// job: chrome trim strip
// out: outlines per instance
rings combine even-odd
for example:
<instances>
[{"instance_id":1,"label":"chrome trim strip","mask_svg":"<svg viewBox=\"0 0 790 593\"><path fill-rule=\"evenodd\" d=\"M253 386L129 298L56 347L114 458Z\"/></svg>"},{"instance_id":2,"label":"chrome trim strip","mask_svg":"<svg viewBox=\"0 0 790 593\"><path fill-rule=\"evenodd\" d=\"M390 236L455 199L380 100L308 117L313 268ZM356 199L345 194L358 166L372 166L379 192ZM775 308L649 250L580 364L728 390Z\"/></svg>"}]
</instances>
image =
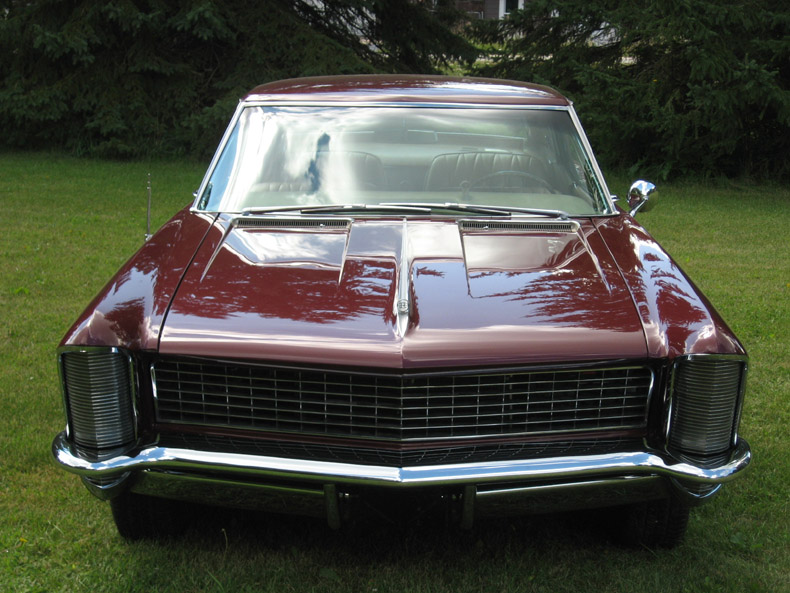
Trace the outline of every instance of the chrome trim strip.
<instances>
[{"instance_id":1,"label":"chrome trim strip","mask_svg":"<svg viewBox=\"0 0 790 593\"><path fill-rule=\"evenodd\" d=\"M685 491L684 486L669 483L660 476L650 475L646 476L617 476L594 480L571 481L560 483L548 483L477 490L475 501L475 512L482 516L506 516L590 509L641 502L663 498L675 492L681 497Z\"/></svg>"},{"instance_id":2,"label":"chrome trim strip","mask_svg":"<svg viewBox=\"0 0 790 593\"><path fill-rule=\"evenodd\" d=\"M572 120L582 141L586 153L591 163L602 189L604 194L604 198L607 202L607 212L603 215L610 215L617 214L617 210L612 199L612 195L606 183L605 178L593 152L592 147L582 126L581 122L572 105L569 108L569 113Z\"/></svg>"},{"instance_id":3,"label":"chrome trim strip","mask_svg":"<svg viewBox=\"0 0 790 593\"><path fill-rule=\"evenodd\" d=\"M402 235L400 261L400 265L398 271L396 295L394 311L396 322L396 330L397 334L400 338L404 337L409 325L411 310L410 296L411 274L411 264L409 252L408 227L408 221L404 217L402 225Z\"/></svg>"},{"instance_id":4,"label":"chrome trim strip","mask_svg":"<svg viewBox=\"0 0 790 593\"><path fill-rule=\"evenodd\" d=\"M67 471L83 476L107 478L131 471L150 470L192 471L218 473L255 478L267 477L314 482L376 485L401 487L545 480L573 480L617 475L658 475L686 482L716 484L731 480L747 468L751 460L751 452L746 440L740 439L726 464L711 468L702 468L675 459L665 453L650 450L598 455L412 467L403 468L282 458L233 453L223 453L153 446L143 449L133 456L121 455L114 458L91 462L81 458L74 453L63 432L53 440L52 451L55 461Z\"/></svg>"},{"instance_id":5,"label":"chrome trim strip","mask_svg":"<svg viewBox=\"0 0 790 593\"><path fill-rule=\"evenodd\" d=\"M198 209L198 204L202 197L217 164L227 144L230 137L233 133L243 110L246 106L244 102L240 101L222 137L206 171L197 191L195 193L195 198L190 208L190 212L207 212L207 210Z\"/></svg>"},{"instance_id":6,"label":"chrome trim strip","mask_svg":"<svg viewBox=\"0 0 790 593\"><path fill-rule=\"evenodd\" d=\"M692 489L686 487L673 478L671 482L673 486L673 491L680 497L683 502L689 506L697 506L716 496L722 488L722 484L716 484L703 492L696 492Z\"/></svg>"},{"instance_id":7,"label":"chrome trim strip","mask_svg":"<svg viewBox=\"0 0 790 593\"><path fill-rule=\"evenodd\" d=\"M84 485L92 494L101 500L108 501L115 497L119 494L126 490L129 484L128 480L130 476L129 471L118 476L110 482L104 482L100 483L92 480L92 478L85 476L81 476Z\"/></svg>"},{"instance_id":8,"label":"chrome trim strip","mask_svg":"<svg viewBox=\"0 0 790 593\"><path fill-rule=\"evenodd\" d=\"M327 496L324 485L318 484L312 487L303 487L281 484L268 484L238 481L214 476L197 474L173 474L165 472L150 471L141 473L123 487L136 493L175 500L197 500L204 504L212 504L218 506L227 506L230 500L233 508L264 510L281 513L287 513L320 518L327 516ZM95 496L102 499L110 499L118 494L114 492L105 492L87 483L88 490Z\"/></svg>"},{"instance_id":9,"label":"chrome trim strip","mask_svg":"<svg viewBox=\"0 0 790 593\"><path fill-rule=\"evenodd\" d=\"M583 245L597 272L603 284L610 296L612 295L612 289L602 268L599 260L595 252L591 247L587 239L588 234L592 234L597 232L597 227L594 227L587 235L579 226L577 229L577 235Z\"/></svg>"},{"instance_id":10,"label":"chrome trim strip","mask_svg":"<svg viewBox=\"0 0 790 593\"><path fill-rule=\"evenodd\" d=\"M154 413L154 418L159 417L159 401L157 381L156 375L155 360L148 365L149 376L151 380L152 394L152 401Z\"/></svg>"},{"instance_id":11,"label":"chrome trim strip","mask_svg":"<svg viewBox=\"0 0 790 593\"><path fill-rule=\"evenodd\" d=\"M372 100L368 101L354 101L310 100L306 101L288 100L278 98L269 100L263 99L250 99L240 103L245 107L273 107L284 106L289 107L293 106L302 107L346 107L423 108L483 109L568 111L572 109L569 105L535 104L528 103L518 104L484 103L464 103L417 101L389 101L385 102Z\"/></svg>"}]
</instances>

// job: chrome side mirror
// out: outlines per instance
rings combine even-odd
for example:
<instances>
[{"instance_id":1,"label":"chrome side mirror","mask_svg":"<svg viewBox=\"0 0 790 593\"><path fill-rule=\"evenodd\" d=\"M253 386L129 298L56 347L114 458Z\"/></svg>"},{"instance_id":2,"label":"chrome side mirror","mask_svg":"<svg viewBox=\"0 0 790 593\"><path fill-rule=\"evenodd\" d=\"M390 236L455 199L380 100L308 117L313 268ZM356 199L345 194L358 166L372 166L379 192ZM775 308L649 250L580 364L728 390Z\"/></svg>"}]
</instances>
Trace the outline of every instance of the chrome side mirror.
<instances>
[{"instance_id":1,"label":"chrome side mirror","mask_svg":"<svg viewBox=\"0 0 790 593\"><path fill-rule=\"evenodd\" d=\"M646 212L654 207L658 199L656 186L650 182L642 180L637 180L631 186L628 195L628 200L629 212L633 217L640 209Z\"/></svg>"}]
</instances>

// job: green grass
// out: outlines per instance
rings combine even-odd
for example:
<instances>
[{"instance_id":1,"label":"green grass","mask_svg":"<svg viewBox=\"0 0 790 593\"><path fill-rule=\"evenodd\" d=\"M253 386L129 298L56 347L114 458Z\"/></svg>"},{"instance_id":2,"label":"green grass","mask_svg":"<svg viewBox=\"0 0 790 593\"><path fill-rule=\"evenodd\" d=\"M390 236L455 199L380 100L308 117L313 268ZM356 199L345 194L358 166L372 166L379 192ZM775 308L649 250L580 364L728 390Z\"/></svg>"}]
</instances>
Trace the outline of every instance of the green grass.
<instances>
[{"instance_id":1,"label":"green grass","mask_svg":"<svg viewBox=\"0 0 790 593\"><path fill-rule=\"evenodd\" d=\"M51 438L64 426L53 350L68 327L115 270L141 243L145 227L146 173L153 173L155 227L189 202L203 169L195 163L117 163L80 160L49 154L0 154L0 199L6 225L0 243L0 591L146 591L366 591L569 591L654 592L790 591L789 446L787 435L790 386L790 251L788 240L790 192L776 186L675 184L660 188L662 204L638 217L705 292L745 344L751 356L748 398L741 430L756 452L752 471L727 487L715 501L694 511L685 544L671 551L625 550L608 541L598 530L603 514L576 514L491 522L463 535L426 521L408 526L361 526L337 533L312 520L209 512L182 540L125 544L115 532L107 505L91 497L76 478L56 468L49 453ZM624 196L627 181L618 179L612 186Z\"/></svg>"}]
</instances>

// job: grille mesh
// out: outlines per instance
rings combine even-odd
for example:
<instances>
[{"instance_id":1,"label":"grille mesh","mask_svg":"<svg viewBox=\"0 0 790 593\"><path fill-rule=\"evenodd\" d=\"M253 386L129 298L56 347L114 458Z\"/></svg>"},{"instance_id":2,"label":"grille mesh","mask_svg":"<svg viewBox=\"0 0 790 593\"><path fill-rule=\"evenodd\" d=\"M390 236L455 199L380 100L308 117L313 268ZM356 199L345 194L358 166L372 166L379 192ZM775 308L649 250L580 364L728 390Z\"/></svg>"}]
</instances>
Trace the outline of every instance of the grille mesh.
<instances>
[{"instance_id":1,"label":"grille mesh","mask_svg":"<svg viewBox=\"0 0 790 593\"><path fill-rule=\"evenodd\" d=\"M647 404L653 373L646 367L541 371L492 372L469 374L377 374L264 366L197 359L161 359L153 366L156 388L156 414L159 422L332 436L368 438L400 441L624 429L645 426Z\"/></svg>"}]
</instances>

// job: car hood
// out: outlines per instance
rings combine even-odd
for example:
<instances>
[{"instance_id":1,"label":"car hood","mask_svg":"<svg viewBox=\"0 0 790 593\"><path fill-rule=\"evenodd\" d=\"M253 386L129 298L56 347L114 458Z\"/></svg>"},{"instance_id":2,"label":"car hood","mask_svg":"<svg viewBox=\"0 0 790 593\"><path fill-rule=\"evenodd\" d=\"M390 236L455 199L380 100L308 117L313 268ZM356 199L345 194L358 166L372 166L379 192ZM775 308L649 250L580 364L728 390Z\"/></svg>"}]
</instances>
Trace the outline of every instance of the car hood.
<instances>
[{"instance_id":1,"label":"car hood","mask_svg":"<svg viewBox=\"0 0 790 593\"><path fill-rule=\"evenodd\" d=\"M608 249L591 221L556 224L539 219L524 222L441 219L378 219L219 217L202 243L174 296L158 341L161 353L172 354L398 368L507 364L640 358L647 355L644 331L629 292Z\"/></svg>"}]
</instances>

